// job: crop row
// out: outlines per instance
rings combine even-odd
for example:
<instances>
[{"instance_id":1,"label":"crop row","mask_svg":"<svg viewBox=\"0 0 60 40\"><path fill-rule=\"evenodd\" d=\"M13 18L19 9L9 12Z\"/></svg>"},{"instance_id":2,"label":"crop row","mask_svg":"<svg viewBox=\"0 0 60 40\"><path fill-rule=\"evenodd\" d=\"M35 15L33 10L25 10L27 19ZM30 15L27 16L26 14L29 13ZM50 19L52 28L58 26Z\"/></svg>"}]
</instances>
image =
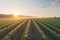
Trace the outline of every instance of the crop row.
<instances>
[{"instance_id":1,"label":"crop row","mask_svg":"<svg viewBox=\"0 0 60 40\"><path fill-rule=\"evenodd\" d=\"M55 19L41 19L37 18L39 19L35 19L31 18L33 19L21 19L14 21L11 20L8 24L1 25L0 28L0 40L60 40L60 31L59 24L57 27L53 22L53 25L51 21L50 23L49 20L53 21ZM60 19L57 19L54 21L59 20L60 20Z\"/></svg>"}]
</instances>

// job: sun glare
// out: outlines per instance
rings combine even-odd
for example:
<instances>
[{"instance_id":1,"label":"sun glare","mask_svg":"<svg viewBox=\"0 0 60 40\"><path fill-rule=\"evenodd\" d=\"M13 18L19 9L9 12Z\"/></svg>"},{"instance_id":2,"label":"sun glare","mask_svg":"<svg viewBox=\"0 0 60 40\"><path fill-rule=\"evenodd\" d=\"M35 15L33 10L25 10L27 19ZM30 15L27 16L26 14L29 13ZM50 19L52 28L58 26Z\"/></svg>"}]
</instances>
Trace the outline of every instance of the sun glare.
<instances>
[{"instance_id":1,"label":"sun glare","mask_svg":"<svg viewBox=\"0 0 60 40\"><path fill-rule=\"evenodd\" d=\"M11 13L15 15L13 16L17 16L22 14L17 10L12 10Z\"/></svg>"},{"instance_id":2,"label":"sun glare","mask_svg":"<svg viewBox=\"0 0 60 40\"><path fill-rule=\"evenodd\" d=\"M14 13L15 17L16 16L20 15L18 13Z\"/></svg>"}]
</instances>

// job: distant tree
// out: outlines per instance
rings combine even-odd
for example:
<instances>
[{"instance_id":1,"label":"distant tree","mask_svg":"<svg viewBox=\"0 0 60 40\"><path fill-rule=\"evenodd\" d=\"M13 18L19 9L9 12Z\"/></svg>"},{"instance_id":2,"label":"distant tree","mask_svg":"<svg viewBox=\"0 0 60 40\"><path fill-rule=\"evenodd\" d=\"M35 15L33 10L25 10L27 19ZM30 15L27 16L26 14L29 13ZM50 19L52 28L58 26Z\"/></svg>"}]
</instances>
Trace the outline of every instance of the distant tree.
<instances>
[{"instance_id":1,"label":"distant tree","mask_svg":"<svg viewBox=\"0 0 60 40\"><path fill-rule=\"evenodd\" d=\"M7 14L9 15L5 14L0 14L0 18L10 18L14 17L14 14Z\"/></svg>"},{"instance_id":2,"label":"distant tree","mask_svg":"<svg viewBox=\"0 0 60 40\"><path fill-rule=\"evenodd\" d=\"M55 15L54 18L57 18Z\"/></svg>"}]
</instances>

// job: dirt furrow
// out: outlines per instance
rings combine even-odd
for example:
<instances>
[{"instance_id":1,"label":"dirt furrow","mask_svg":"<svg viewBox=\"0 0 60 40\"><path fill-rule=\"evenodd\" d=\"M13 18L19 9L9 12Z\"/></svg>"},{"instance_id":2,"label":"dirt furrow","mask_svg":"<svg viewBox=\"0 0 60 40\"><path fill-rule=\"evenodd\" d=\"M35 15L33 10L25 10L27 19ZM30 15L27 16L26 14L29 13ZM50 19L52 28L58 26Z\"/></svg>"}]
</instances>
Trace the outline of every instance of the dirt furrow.
<instances>
[{"instance_id":1,"label":"dirt furrow","mask_svg":"<svg viewBox=\"0 0 60 40\"><path fill-rule=\"evenodd\" d=\"M35 26L32 20L31 19L30 31L29 35L28 40L41 40L39 33L35 27Z\"/></svg>"},{"instance_id":2,"label":"dirt furrow","mask_svg":"<svg viewBox=\"0 0 60 40\"><path fill-rule=\"evenodd\" d=\"M5 38L5 35L9 34L7 33L10 32L12 30L18 25L24 21L20 21L20 22L13 26L9 28L8 28L2 32L0 34L0 38L1 40L4 36Z\"/></svg>"},{"instance_id":3,"label":"dirt furrow","mask_svg":"<svg viewBox=\"0 0 60 40\"><path fill-rule=\"evenodd\" d=\"M44 32L49 38L51 40L57 40L54 38L55 37L51 35L47 29L43 27L44 26L36 22Z\"/></svg>"},{"instance_id":4,"label":"dirt furrow","mask_svg":"<svg viewBox=\"0 0 60 40\"><path fill-rule=\"evenodd\" d=\"M28 20L27 20L18 30L15 35L10 39L13 40L24 40L22 38L24 37L22 37L27 24Z\"/></svg>"}]
</instances>

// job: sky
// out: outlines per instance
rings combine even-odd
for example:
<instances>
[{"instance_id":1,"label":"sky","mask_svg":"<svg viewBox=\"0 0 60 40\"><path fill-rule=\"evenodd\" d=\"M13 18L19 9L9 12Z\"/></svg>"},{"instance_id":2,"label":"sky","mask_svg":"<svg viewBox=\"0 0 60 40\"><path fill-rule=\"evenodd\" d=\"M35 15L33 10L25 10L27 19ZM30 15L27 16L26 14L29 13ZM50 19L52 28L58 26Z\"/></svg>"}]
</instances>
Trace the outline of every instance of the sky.
<instances>
[{"instance_id":1,"label":"sky","mask_svg":"<svg viewBox=\"0 0 60 40\"><path fill-rule=\"evenodd\" d=\"M58 16L59 18L60 14L60 0L0 0L0 14L9 14L22 15L27 15L34 16L45 17L49 17Z\"/></svg>"}]
</instances>

